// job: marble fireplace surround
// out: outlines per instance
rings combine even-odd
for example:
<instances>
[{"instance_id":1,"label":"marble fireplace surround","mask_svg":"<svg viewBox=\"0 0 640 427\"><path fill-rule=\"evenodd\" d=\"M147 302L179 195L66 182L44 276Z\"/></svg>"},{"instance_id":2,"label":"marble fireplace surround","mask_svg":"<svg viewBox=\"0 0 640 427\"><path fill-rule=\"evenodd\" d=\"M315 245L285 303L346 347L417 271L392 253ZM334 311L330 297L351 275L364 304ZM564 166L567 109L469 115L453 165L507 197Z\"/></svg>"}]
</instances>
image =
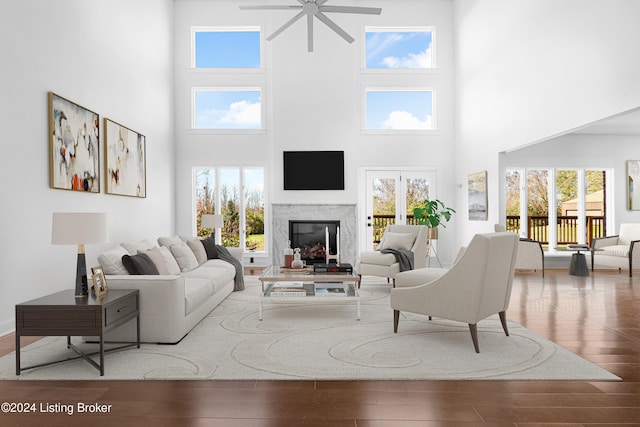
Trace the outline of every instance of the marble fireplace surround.
<instances>
[{"instance_id":1,"label":"marble fireplace surround","mask_svg":"<svg viewBox=\"0 0 640 427\"><path fill-rule=\"evenodd\" d=\"M358 246L356 229L357 231L356 204L272 204L273 256L273 264L282 265L284 260L283 253L289 239L289 220L315 220L320 221L340 220L340 261L355 264Z\"/></svg>"}]
</instances>

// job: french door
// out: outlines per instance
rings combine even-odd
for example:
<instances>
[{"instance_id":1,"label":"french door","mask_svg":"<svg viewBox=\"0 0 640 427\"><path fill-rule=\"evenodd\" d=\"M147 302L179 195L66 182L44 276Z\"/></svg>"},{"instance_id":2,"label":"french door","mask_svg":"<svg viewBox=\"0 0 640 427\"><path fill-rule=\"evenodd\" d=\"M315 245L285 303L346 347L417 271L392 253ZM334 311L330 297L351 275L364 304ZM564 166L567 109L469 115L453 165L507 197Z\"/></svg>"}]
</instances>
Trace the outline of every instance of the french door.
<instances>
[{"instance_id":1,"label":"french door","mask_svg":"<svg viewBox=\"0 0 640 427\"><path fill-rule=\"evenodd\" d=\"M361 249L366 250L375 249L383 235L385 227L389 224L415 224L413 217L413 210L417 203L435 196L436 182L436 171L408 169L383 170L367 169L364 173L365 189L364 194L365 218L363 223L364 239L360 241L366 245Z\"/></svg>"}]
</instances>

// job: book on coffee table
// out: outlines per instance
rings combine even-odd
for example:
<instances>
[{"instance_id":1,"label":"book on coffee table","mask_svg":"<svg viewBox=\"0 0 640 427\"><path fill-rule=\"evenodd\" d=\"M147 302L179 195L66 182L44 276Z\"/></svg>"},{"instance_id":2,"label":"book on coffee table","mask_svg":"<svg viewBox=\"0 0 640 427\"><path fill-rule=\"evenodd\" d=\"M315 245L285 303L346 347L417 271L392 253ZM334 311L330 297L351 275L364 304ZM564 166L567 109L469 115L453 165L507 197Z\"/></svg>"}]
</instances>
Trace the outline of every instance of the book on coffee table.
<instances>
[{"instance_id":1,"label":"book on coffee table","mask_svg":"<svg viewBox=\"0 0 640 427\"><path fill-rule=\"evenodd\" d=\"M320 287L316 286L315 291L316 296L345 296L346 294L344 287Z\"/></svg>"},{"instance_id":2,"label":"book on coffee table","mask_svg":"<svg viewBox=\"0 0 640 427\"><path fill-rule=\"evenodd\" d=\"M268 295L273 296L307 296L307 290L302 287L273 287Z\"/></svg>"}]
</instances>

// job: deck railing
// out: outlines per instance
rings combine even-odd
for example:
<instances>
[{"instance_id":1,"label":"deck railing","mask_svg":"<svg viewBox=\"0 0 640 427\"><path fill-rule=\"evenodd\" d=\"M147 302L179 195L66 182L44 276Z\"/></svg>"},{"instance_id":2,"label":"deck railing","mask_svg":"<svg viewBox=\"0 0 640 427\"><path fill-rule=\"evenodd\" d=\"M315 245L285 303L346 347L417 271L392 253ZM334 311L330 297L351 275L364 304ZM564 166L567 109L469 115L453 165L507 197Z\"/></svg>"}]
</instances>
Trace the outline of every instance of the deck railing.
<instances>
[{"instance_id":1,"label":"deck railing","mask_svg":"<svg viewBox=\"0 0 640 427\"><path fill-rule=\"evenodd\" d=\"M558 245L574 244L578 243L578 216L557 216L557 241ZM527 230L525 236L538 241L544 244L548 244L548 239L549 221L547 216L532 216L528 218ZM604 216L588 216L587 219L586 241L589 246L594 238L604 237L606 234ZM390 224L395 224L395 215L374 215L373 219L374 235L374 242L378 243L382 237L385 227ZM521 235L520 216L507 216L506 221L506 227L508 231L512 231ZM406 224L417 224L418 220L409 214L406 218Z\"/></svg>"}]
</instances>

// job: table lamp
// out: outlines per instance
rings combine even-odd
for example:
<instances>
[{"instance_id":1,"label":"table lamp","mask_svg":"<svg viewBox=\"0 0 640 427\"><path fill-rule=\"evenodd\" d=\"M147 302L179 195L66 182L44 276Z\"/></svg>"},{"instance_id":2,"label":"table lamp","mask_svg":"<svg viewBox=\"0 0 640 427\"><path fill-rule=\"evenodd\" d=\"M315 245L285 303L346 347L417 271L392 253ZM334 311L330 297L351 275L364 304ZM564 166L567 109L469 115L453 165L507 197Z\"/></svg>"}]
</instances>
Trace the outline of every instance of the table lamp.
<instances>
[{"instance_id":1,"label":"table lamp","mask_svg":"<svg viewBox=\"0 0 640 427\"><path fill-rule=\"evenodd\" d=\"M223 228L223 215L219 214L201 214L201 227L206 228L212 229L216 242L218 241L217 236L216 229Z\"/></svg>"},{"instance_id":2,"label":"table lamp","mask_svg":"<svg viewBox=\"0 0 640 427\"><path fill-rule=\"evenodd\" d=\"M75 212L71 213L53 213L52 230L52 244L57 245L77 245L78 249L75 290L76 299L88 296L88 290L86 270L85 249L85 244L104 243L108 241L106 213L80 212Z\"/></svg>"}]
</instances>

